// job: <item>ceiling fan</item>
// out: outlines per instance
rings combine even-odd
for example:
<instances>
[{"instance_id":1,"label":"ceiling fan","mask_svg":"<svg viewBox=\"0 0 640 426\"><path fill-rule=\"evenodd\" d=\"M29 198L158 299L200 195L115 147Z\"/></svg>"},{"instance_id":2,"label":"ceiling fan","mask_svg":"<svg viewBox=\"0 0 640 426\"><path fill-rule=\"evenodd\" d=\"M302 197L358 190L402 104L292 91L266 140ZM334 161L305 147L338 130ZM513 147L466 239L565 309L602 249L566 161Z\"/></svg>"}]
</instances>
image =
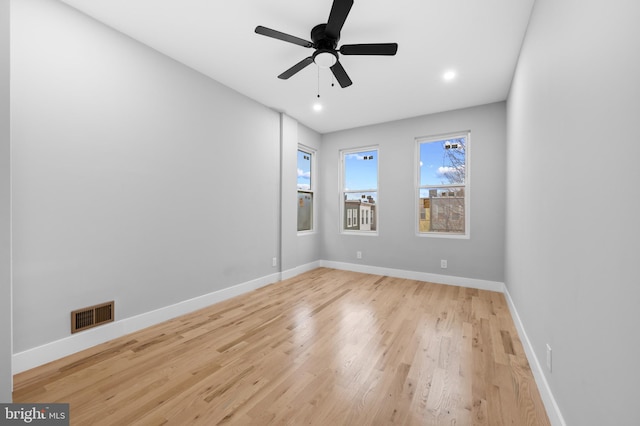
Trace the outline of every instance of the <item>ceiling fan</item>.
<instances>
[{"instance_id":1,"label":"ceiling fan","mask_svg":"<svg viewBox=\"0 0 640 426\"><path fill-rule=\"evenodd\" d=\"M255 30L256 33L305 47L315 49L314 53L296 64L277 77L281 79L288 79L312 63L316 63L320 68L330 68L335 77L342 88L350 86L352 82L339 60L338 52L343 55L383 55L392 56L396 54L398 47L397 43L359 44L342 45L338 50L337 45L340 38L340 32L350 11L354 0L334 0L327 23L316 25L311 31L311 41L306 40L262 26L257 26Z\"/></svg>"}]
</instances>

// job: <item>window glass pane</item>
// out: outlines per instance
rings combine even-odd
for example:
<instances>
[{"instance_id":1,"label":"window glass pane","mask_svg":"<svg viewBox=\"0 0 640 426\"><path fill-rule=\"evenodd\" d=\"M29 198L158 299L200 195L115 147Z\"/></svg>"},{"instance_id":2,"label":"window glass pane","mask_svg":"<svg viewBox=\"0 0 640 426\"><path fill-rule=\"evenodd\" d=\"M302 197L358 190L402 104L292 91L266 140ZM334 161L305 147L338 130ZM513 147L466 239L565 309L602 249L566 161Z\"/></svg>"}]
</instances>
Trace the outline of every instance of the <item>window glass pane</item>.
<instances>
[{"instance_id":1,"label":"window glass pane","mask_svg":"<svg viewBox=\"0 0 640 426\"><path fill-rule=\"evenodd\" d=\"M378 169L378 150L374 148L363 148L362 151L347 151L342 153L343 170L342 195L344 201L342 225L345 231L377 231L376 211L377 207Z\"/></svg>"},{"instance_id":2,"label":"window glass pane","mask_svg":"<svg viewBox=\"0 0 640 426\"><path fill-rule=\"evenodd\" d=\"M314 196L312 183L313 152L300 149L297 152L297 186L298 190L297 199L297 231L313 231L313 209L314 211L313 200Z\"/></svg>"},{"instance_id":3,"label":"window glass pane","mask_svg":"<svg viewBox=\"0 0 640 426\"><path fill-rule=\"evenodd\" d=\"M377 230L376 216L375 212L377 208L376 201L377 192L363 192L359 193L345 193L344 210L345 213L343 222L345 230L373 231Z\"/></svg>"},{"instance_id":4,"label":"window glass pane","mask_svg":"<svg viewBox=\"0 0 640 426\"><path fill-rule=\"evenodd\" d=\"M459 135L446 138L420 142L418 146L419 150L418 169L419 174L418 189L419 195L417 216L419 233L459 234L465 235L468 231L466 227L466 210L467 160L467 149L468 135Z\"/></svg>"},{"instance_id":5,"label":"window glass pane","mask_svg":"<svg viewBox=\"0 0 640 426\"><path fill-rule=\"evenodd\" d=\"M297 188L300 190L311 190L311 154L298 149L297 162Z\"/></svg>"},{"instance_id":6,"label":"window glass pane","mask_svg":"<svg viewBox=\"0 0 640 426\"><path fill-rule=\"evenodd\" d=\"M297 222L298 224L297 231L307 231L312 230L313 220L313 193L298 191L298 218Z\"/></svg>"},{"instance_id":7,"label":"window glass pane","mask_svg":"<svg viewBox=\"0 0 640 426\"><path fill-rule=\"evenodd\" d=\"M344 190L362 190L377 189L377 170L378 154L377 150L363 152L347 153L344 156Z\"/></svg>"},{"instance_id":8,"label":"window glass pane","mask_svg":"<svg viewBox=\"0 0 640 426\"><path fill-rule=\"evenodd\" d=\"M465 184L466 154L466 138L462 137L438 141L421 143L420 148L420 186L461 184Z\"/></svg>"},{"instance_id":9,"label":"window glass pane","mask_svg":"<svg viewBox=\"0 0 640 426\"><path fill-rule=\"evenodd\" d=\"M440 187L438 188L421 188L418 206L419 212L419 232L435 232L465 234L465 197L464 188L455 187L453 188Z\"/></svg>"}]
</instances>

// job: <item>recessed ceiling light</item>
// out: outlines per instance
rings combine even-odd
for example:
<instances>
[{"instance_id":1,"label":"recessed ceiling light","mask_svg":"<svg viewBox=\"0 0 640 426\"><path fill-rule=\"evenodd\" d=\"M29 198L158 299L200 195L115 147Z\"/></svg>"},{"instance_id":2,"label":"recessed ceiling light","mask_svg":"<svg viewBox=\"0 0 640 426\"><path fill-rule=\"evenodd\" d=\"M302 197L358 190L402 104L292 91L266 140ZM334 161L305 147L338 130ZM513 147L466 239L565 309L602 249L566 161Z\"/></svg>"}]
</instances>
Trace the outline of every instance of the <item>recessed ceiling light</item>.
<instances>
[{"instance_id":1,"label":"recessed ceiling light","mask_svg":"<svg viewBox=\"0 0 640 426\"><path fill-rule=\"evenodd\" d=\"M443 74L443 78L445 81L449 81L453 80L456 76L456 72L452 70L449 70Z\"/></svg>"},{"instance_id":2,"label":"recessed ceiling light","mask_svg":"<svg viewBox=\"0 0 640 426\"><path fill-rule=\"evenodd\" d=\"M323 107L322 106L320 103L315 103L313 106L314 111L321 111Z\"/></svg>"}]
</instances>

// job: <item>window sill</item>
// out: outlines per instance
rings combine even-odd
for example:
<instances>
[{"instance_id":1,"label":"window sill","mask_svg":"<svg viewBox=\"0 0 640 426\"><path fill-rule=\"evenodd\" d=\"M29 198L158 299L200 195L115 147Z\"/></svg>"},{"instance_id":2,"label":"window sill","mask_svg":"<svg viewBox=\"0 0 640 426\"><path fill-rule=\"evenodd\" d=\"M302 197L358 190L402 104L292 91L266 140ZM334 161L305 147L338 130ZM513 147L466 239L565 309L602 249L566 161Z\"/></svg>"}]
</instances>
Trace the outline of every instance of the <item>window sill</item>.
<instances>
[{"instance_id":1,"label":"window sill","mask_svg":"<svg viewBox=\"0 0 640 426\"><path fill-rule=\"evenodd\" d=\"M343 235L349 235L368 236L379 236L378 231L350 231L342 230L340 233Z\"/></svg>"},{"instance_id":2,"label":"window sill","mask_svg":"<svg viewBox=\"0 0 640 426\"><path fill-rule=\"evenodd\" d=\"M420 233L416 233L416 236L420 238L434 238L457 239L470 239L470 235L468 233L466 234L449 234L433 232L425 233L426 232L422 232Z\"/></svg>"}]
</instances>

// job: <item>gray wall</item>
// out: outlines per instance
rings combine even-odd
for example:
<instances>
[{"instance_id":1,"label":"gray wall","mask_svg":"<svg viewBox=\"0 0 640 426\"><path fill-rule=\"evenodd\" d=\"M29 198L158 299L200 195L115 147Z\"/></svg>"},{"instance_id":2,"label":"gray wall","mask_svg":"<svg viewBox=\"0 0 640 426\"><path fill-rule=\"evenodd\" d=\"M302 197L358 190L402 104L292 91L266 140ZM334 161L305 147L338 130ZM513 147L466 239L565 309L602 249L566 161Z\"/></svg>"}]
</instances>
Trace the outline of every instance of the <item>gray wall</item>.
<instances>
[{"instance_id":1,"label":"gray wall","mask_svg":"<svg viewBox=\"0 0 640 426\"><path fill-rule=\"evenodd\" d=\"M640 5L637 1L583 2L537 0L520 58L508 101L508 172L506 254L506 283L538 358L544 363L546 342L553 348L553 372L545 374L568 425L640 425L640 412L637 407L640 351L640 290L638 274L638 257L640 253L640 222L638 218L638 185L640 181L638 123L640 116Z\"/></svg>"},{"instance_id":2,"label":"gray wall","mask_svg":"<svg viewBox=\"0 0 640 426\"><path fill-rule=\"evenodd\" d=\"M316 164L320 164L317 159L321 157L319 150L321 137L318 133L306 127L287 115L282 114L282 236L282 271L289 271L299 266L319 260L320 234L318 230L321 228L316 218L314 226L316 232L297 235L297 155L298 145L302 144L316 150ZM316 181L316 194L318 194L319 186Z\"/></svg>"},{"instance_id":3,"label":"gray wall","mask_svg":"<svg viewBox=\"0 0 640 426\"><path fill-rule=\"evenodd\" d=\"M636 219L639 146L635 126L640 113L638 2L618 0L606 3L537 0L506 109L501 103L338 132L321 136L289 118L276 113L52 0L21 0L12 3L12 183L13 195L14 351L20 351L68 336L70 310L115 298L119 320L275 272L270 259L280 256L282 271L321 259L506 282L539 359L544 360L545 342L554 348L554 371L546 377L569 425L640 424L634 400L640 372L636 365L640 350L635 328L640 318L640 292L632 265L640 251L640 225ZM416 238L414 231L414 138L471 129L471 239ZM338 226L338 149L371 145L380 145L379 237L341 236ZM0 113L0 342L11 340L11 300L9 226L9 116L6 103ZM297 143L319 148L318 233L300 238L295 233L295 154ZM0 344L0 400L10 400L10 347ZM1 90L8 92L8 34L3 24ZM439 269L439 259L449 260L449 269Z\"/></svg>"},{"instance_id":4,"label":"gray wall","mask_svg":"<svg viewBox=\"0 0 640 426\"><path fill-rule=\"evenodd\" d=\"M505 103L496 103L483 106L342 131L324 135L322 140L321 179L322 188L327 189L321 198L323 231L321 258L327 260L501 282L503 281L505 184ZM471 130L470 163L471 174L470 189L471 239L460 239L416 237L415 192L415 137ZM342 235L339 229L339 191L338 173L340 149L361 147L379 145L379 171L378 236ZM448 259L448 269L440 269L440 259ZM362 251L362 259L356 259L356 251Z\"/></svg>"},{"instance_id":5,"label":"gray wall","mask_svg":"<svg viewBox=\"0 0 640 426\"><path fill-rule=\"evenodd\" d=\"M278 253L279 114L203 76L57 2L42 0L22 0L12 3L12 127L14 314L14 352L19 352L69 335L69 311L115 298L117 319L122 319L276 272L270 261Z\"/></svg>"},{"instance_id":6,"label":"gray wall","mask_svg":"<svg viewBox=\"0 0 640 426\"><path fill-rule=\"evenodd\" d=\"M12 377L11 372L12 337L11 314L11 250L10 235L11 231L10 216L10 115L9 92L10 49L9 0L0 0L0 343L0 395L0 402L11 402Z\"/></svg>"}]
</instances>

